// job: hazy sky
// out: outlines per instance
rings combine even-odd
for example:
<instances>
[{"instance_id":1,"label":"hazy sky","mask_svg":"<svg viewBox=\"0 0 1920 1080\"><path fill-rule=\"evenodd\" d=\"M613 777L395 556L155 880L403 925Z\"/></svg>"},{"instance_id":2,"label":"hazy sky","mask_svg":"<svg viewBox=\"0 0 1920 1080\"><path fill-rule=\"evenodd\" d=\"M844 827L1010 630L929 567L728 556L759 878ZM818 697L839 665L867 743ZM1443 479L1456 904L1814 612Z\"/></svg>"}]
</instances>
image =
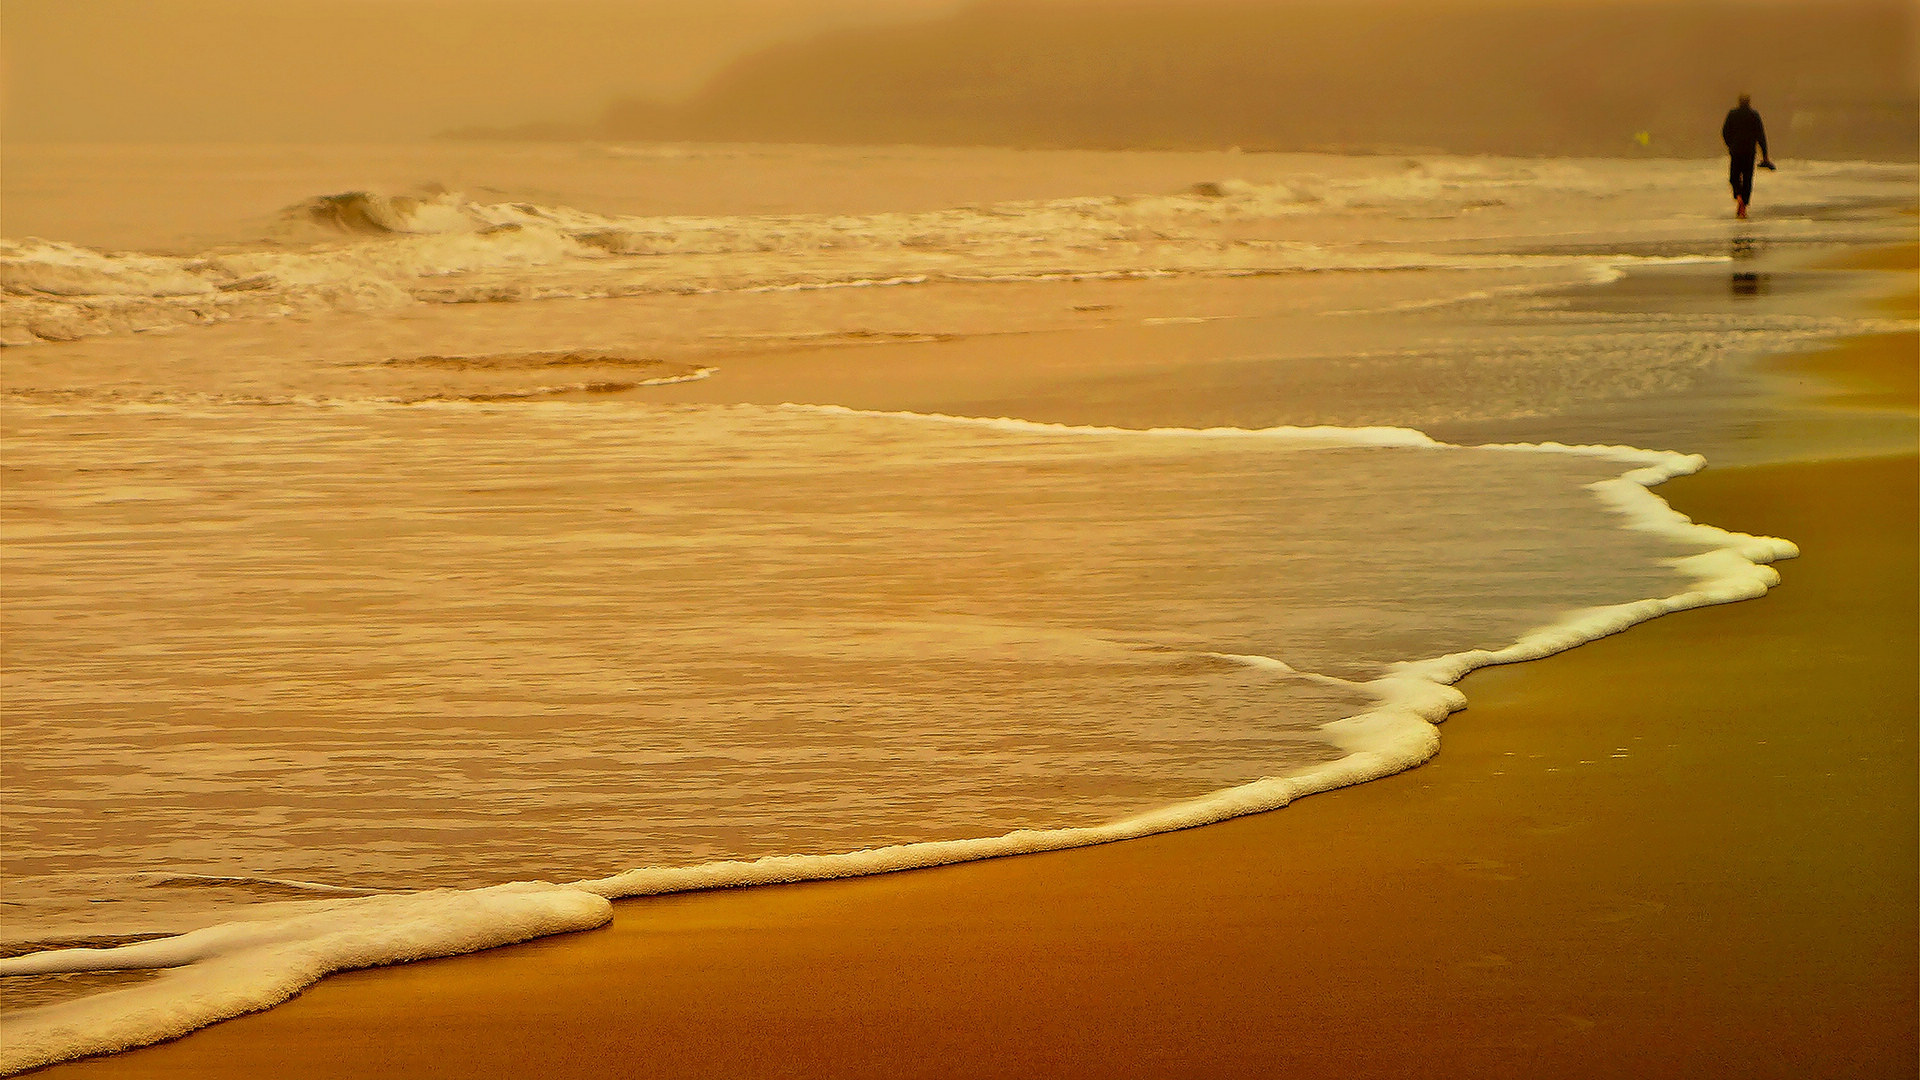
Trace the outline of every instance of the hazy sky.
<instances>
[{"instance_id":1,"label":"hazy sky","mask_svg":"<svg viewBox=\"0 0 1920 1080\"><path fill-rule=\"evenodd\" d=\"M969 0L0 0L0 139L7 141L410 141L459 127L504 128L532 122L592 125L614 99L689 96L731 62L774 43L844 28L949 17ZM988 0L1019 19L1042 4L1086 14L1089 39L1098 39L1102 11L1153 0ZM1312 2L1366 21L1365 0L1213 0L1253 8L1295 7ZM1610 0L1485 0L1527 10L1545 6L1606 8ZM913 98L860 101L861 107L890 108L910 121L919 114ZM1471 73L1449 70L1443 53L1409 62L1455 82ZM1762 74L1816 81L1834 74L1787 65L1781 72L1742 76L1743 87ZM1637 51L1583 58L1610 71L1632 67ZM1167 18L1179 19L1191 0L1161 0ZM1665 0L1670 8L1703 7L1706 0ZM1591 73L1567 72L1570 84L1592 83ZM1762 12L1773 0L1735 0ZM1530 45L1513 41L1511 52L1528 53ZM1441 9L1460 0L1429 0Z\"/></svg>"},{"instance_id":2,"label":"hazy sky","mask_svg":"<svg viewBox=\"0 0 1920 1080\"><path fill-rule=\"evenodd\" d=\"M419 138L453 126L590 121L614 97L688 93L729 61L772 42L841 26L942 14L960 6L960 0L0 0L1 138L8 140L382 140Z\"/></svg>"}]
</instances>

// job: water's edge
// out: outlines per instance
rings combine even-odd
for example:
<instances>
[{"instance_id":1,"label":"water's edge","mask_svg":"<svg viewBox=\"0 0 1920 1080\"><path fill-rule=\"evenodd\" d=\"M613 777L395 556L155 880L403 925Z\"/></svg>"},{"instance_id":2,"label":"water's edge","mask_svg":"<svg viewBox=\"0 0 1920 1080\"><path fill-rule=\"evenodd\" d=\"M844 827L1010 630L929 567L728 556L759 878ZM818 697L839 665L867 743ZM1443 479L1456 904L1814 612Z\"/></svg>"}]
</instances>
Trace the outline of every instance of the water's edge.
<instances>
[{"instance_id":1,"label":"water's edge","mask_svg":"<svg viewBox=\"0 0 1920 1080\"><path fill-rule=\"evenodd\" d=\"M163 1041L225 1019L277 1005L332 972L473 952L557 933L591 929L611 921L613 898L850 877L1100 844L1179 830L1282 807L1302 796L1377 779L1421 764L1439 751L1438 723L1467 704L1454 684L1475 668L1542 658L1671 612L1759 597L1780 580L1769 564L1798 554L1790 541L1734 533L1690 521L1650 489L1706 465L1700 456L1623 447L1540 443L1479 447L1518 453L1575 454L1623 464L1628 471L1589 487L1632 530L1653 532L1709 550L1675 562L1692 586L1672 595L1570 612L1499 650L1482 649L1396 664L1384 676L1359 686L1378 704L1322 729L1346 754L1337 760L1291 776L1269 777L1091 827L1016 831L1000 836L902 845L823 855L790 855L671 868L638 868L603 878L561 884L522 882L468 890L446 889L319 901L311 914L269 921L235 922L117 948L49 950L0 960L0 976L159 969L161 975L131 987L11 1013L0 1019L0 1075ZM1109 428L1068 428L1007 419L883 414L924 420L1065 433L1256 437L1319 445L1451 448L1407 428L1300 428L1127 431ZM1217 656L1286 677L1337 682L1260 656ZM788 408L853 413L840 407L795 405Z\"/></svg>"}]
</instances>

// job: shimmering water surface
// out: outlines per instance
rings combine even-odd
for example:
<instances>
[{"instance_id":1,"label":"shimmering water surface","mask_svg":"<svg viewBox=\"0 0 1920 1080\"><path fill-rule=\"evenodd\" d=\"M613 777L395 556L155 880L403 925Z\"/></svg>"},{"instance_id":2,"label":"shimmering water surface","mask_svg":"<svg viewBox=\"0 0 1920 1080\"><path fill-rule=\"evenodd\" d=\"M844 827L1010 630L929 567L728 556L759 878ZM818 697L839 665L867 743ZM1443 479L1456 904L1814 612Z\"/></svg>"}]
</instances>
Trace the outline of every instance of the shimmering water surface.
<instances>
[{"instance_id":1,"label":"shimmering water surface","mask_svg":"<svg viewBox=\"0 0 1920 1080\"><path fill-rule=\"evenodd\" d=\"M1862 239L1881 226L1844 208L1911 190L1911 167L1806 163L1770 178L1782 210L1733 237L1706 164L780 148L496 148L170 151L9 149L0 299L4 636L4 938L16 943L146 934L309 910L302 898L603 877L627 870L1096 826L1271 777L1335 777L1361 744L1336 722L1380 708L1398 664L1509 646L1589 610L1685 593L1707 572L1680 560L1725 547L1595 487L1665 457L1439 444L1414 432L1670 445L1680 430L1738 446L1738 422L1694 405L1734 397L1748 356L1871 324L1871 319L1718 301L1654 319L1572 301L1627 273L1719 273L1759 249Z\"/></svg>"}]
</instances>

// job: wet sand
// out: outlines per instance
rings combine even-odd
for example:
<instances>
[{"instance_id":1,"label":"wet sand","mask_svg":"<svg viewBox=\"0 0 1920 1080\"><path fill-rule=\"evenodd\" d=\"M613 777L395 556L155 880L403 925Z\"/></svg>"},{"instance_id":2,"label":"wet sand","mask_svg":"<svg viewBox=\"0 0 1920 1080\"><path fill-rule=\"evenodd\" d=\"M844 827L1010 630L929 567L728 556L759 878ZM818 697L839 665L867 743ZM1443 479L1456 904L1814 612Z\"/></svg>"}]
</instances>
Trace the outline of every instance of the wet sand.
<instances>
[{"instance_id":1,"label":"wet sand","mask_svg":"<svg viewBox=\"0 0 1920 1080\"><path fill-rule=\"evenodd\" d=\"M1920 365L1914 361L1920 354L1920 334L1906 332L1858 338L1804 355L1784 358L1772 366L1797 382L1807 396L1821 399L1830 404L1854 408L1893 409L1909 408L1920 392Z\"/></svg>"},{"instance_id":2,"label":"wet sand","mask_svg":"<svg viewBox=\"0 0 1920 1080\"><path fill-rule=\"evenodd\" d=\"M1716 525L1795 539L1804 551L1766 600L1673 615L1545 661L1476 673L1464 685L1472 705L1447 724L1441 756L1413 772L1304 801L1280 812L1124 844L859 880L621 902L611 928L479 955L331 977L288 1004L143 1051L56 1068L58 1076L646 1075L651 1076L1914 1076L1918 1054L1917 940L1916 617L1916 458L1906 455L1711 470L1660 489L1678 509ZM1873 339L1814 365L1844 381L1912 354L1912 337Z\"/></svg>"}]
</instances>

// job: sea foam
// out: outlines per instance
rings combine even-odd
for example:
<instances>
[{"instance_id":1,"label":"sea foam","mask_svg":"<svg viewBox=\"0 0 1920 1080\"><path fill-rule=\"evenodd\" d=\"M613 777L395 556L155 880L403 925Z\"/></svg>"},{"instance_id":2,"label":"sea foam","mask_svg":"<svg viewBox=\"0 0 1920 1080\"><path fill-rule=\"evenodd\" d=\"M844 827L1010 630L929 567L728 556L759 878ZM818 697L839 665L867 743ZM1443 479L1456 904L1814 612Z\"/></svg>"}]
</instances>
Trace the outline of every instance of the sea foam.
<instances>
[{"instance_id":1,"label":"sea foam","mask_svg":"<svg viewBox=\"0 0 1920 1080\"><path fill-rule=\"evenodd\" d=\"M1274 657L1215 653L1216 658L1281 677L1332 683L1365 691L1374 706L1326 725L1322 733L1343 752L1336 760L1285 776L1271 776L1089 827L1018 830L995 836L895 845L829 854L795 854L676 867L644 867L562 885L532 883L312 901L290 917L232 923L116 948L51 950L0 960L0 976L159 969L163 974L141 985L9 1014L0 1021L0 1071L12 1073L67 1059L151 1044L242 1013L271 1007L334 971L476 951L544 935L600 927L612 917L609 900L684 891L851 877L1127 840L1284 807L1298 797L1385 776L1421 764L1439 750L1438 724L1467 703L1455 684L1475 668L1545 657L1669 612L1760 596L1780 579L1768 563L1798 554L1792 543L1699 525L1673 510L1649 488L1705 466L1699 456L1623 447L1542 443L1483 447L1515 454L1579 455L1629 466L1625 472L1588 488L1628 526L1708 549L1673 562L1691 585L1678 593L1571 612L1500 649L1478 649L1394 664L1379 678L1356 682L1299 670ZM863 412L835 406L787 405L794 410L1067 434L1172 438L1254 438L1306 444L1446 451L1457 448L1408 428L1132 429L1041 424L1019 419Z\"/></svg>"},{"instance_id":2,"label":"sea foam","mask_svg":"<svg viewBox=\"0 0 1920 1080\"><path fill-rule=\"evenodd\" d=\"M0 961L0 976L159 969L159 976L136 986L4 1015L0 1020L0 1071L9 1074L76 1057L113 1052L174 1038L211 1023L275 1006L332 972L477 951L553 934L596 928L612 919L609 902L590 892L533 883L316 902L313 913L272 921L227 923L177 936L109 949L73 949L35 953Z\"/></svg>"},{"instance_id":3,"label":"sea foam","mask_svg":"<svg viewBox=\"0 0 1920 1080\"><path fill-rule=\"evenodd\" d=\"M1084 196L905 212L632 216L529 201L482 202L448 190L422 195L354 191L315 197L285 208L269 235L186 256L99 250L45 238L0 239L0 342L17 345L247 318L271 318L320 311L385 311L416 304L587 299L652 294L797 291L952 283L1057 282L1326 272L1523 269L1570 283L1669 258L1625 253L1495 254L1302 240L1293 225L1301 219L1406 214L1447 219L1500 206L1515 192L1582 194L1604 184L1578 168L1566 173L1510 163L1434 161L1372 176L1207 181L1172 194Z\"/></svg>"}]
</instances>

